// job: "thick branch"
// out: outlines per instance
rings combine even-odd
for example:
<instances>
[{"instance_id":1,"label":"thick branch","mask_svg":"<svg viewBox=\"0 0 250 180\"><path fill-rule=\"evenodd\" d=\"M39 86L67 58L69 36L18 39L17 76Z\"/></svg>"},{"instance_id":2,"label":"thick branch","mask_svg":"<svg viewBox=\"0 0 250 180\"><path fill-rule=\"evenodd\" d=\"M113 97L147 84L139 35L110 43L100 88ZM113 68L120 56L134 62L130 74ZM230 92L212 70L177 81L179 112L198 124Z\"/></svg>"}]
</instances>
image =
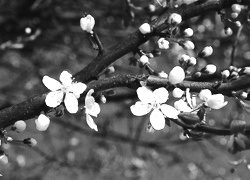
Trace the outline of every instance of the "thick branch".
<instances>
[{"instance_id":1,"label":"thick branch","mask_svg":"<svg viewBox=\"0 0 250 180\"><path fill-rule=\"evenodd\" d=\"M103 54L97 57L85 68L74 76L76 81L79 81L87 83L95 79L101 71L102 71L112 63L127 53L132 51L145 42L152 36L156 34L154 34L147 36L142 35L138 30L123 40L123 41L103 52ZM32 98L24 102L2 110L0 112L0 128L4 128L12 124L16 121L21 119L26 120L34 117L40 114L41 111L45 111L49 108L45 104L44 100L46 96L43 94ZM211 0L203 2L197 2L186 6L182 6L173 10L169 10L164 14L159 17L156 21L150 24L156 28L156 32L160 32L167 27L165 23L168 17L169 13L173 12L177 12L182 15L184 21L195 16L207 13L209 11L218 10L229 6L237 2L237 0ZM147 76L135 76L128 75L124 76L120 76L106 80L101 80L89 85L89 88L93 88L97 91L107 88L127 86L128 87L139 86L138 82L145 79ZM241 88L249 87L249 80L243 79L246 81L235 81L230 84L225 84L221 85L217 90L212 89L213 83L207 83L189 82L185 81L178 86L182 88L189 87L193 90L196 91L203 88L207 88L217 92L223 91L225 93L230 93L230 90L237 90ZM163 85L167 83L165 80L155 79L147 79L150 86L152 80L153 85ZM242 0L240 4L246 4L250 5L250 0ZM103 85L98 85L100 83ZM84 95L81 97L84 98Z\"/></svg>"}]
</instances>

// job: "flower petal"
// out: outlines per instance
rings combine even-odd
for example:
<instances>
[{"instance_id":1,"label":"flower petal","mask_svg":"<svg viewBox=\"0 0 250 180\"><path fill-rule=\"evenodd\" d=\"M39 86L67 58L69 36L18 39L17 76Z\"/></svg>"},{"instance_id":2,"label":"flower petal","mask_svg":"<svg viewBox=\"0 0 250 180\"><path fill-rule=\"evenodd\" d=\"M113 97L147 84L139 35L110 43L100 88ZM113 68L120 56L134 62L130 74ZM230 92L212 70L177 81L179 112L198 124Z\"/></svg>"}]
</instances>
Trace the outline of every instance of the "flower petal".
<instances>
[{"instance_id":1,"label":"flower petal","mask_svg":"<svg viewBox=\"0 0 250 180\"><path fill-rule=\"evenodd\" d=\"M151 114L150 117L150 122L152 126L155 130L162 130L165 126L165 119L162 113L162 111L161 113L158 109L154 109Z\"/></svg>"},{"instance_id":2,"label":"flower petal","mask_svg":"<svg viewBox=\"0 0 250 180\"><path fill-rule=\"evenodd\" d=\"M74 94L72 93L66 93L65 100L64 98L64 103L66 108L69 113L76 113L78 110L78 101Z\"/></svg>"},{"instance_id":3,"label":"flower petal","mask_svg":"<svg viewBox=\"0 0 250 180\"><path fill-rule=\"evenodd\" d=\"M44 76L42 80L43 84L50 90L53 91L59 90L62 86L62 84L58 81L54 79L49 77L50 76Z\"/></svg>"},{"instance_id":4,"label":"flower petal","mask_svg":"<svg viewBox=\"0 0 250 180\"><path fill-rule=\"evenodd\" d=\"M60 78L59 78L63 85L68 86L72 83L72 76L69 72L65 71L64 71L60 74Z\"/></svg>"},{"instance_id":5,"label":"flower petal","mask_svg":"<svg viewBox=\"0 0 250 180\"><path fill-rule=\"evenodd\" d=\"M97 116L100 112L100 107L98 103L94 102L92 106L90 107L92 108L86 108L86 114L93 115L91 116L97 117Z\"/></svg>"},{"instance_id":6,"label":"flower petal","mask_svg":"<svg viewBox=\"0 0 250 180\"><path fill-rule=\"evenodd\" d=\"M174 107L179 111L184 112L191 112L192 110L188 105L186 101L185 103L185 101L181 99L179 100L174 103Z\"/></svg>"},{"instance_id":7,"label":"flower petal","mask_svg":"<svg viewBox=\"0 0 250 180\"><path fill-rule=\"evenodd\" d=\"M178 119L178 117L179 111L175 109L175 108L171 106L166 104L162 104L160 107L160 108L162 112L166 117L174 119Z\"/></svg>"},{"instance_id":8,"label":"flower petal","mask_svg":"<svg viewBox=\"0 0 250 180\"><path fill-rule=\"evenodd\" d=\"M160 87L162 88L159 88L153 91L154 99L156 102L156 103L160 103L160 104L164 103L168 100L169 94L166 88Z\"/></svg>"},{"instance_id":9,"label":"flower petal","mask_svg":"<svg viewBox=\"0 0 250 180\"><path fill-rule=\"evenodd\" d=\"M147 87L143 86L144 87L139 87L137 90L137 94L139 99L140 99L141 102L146 103L152 103L154 101L153 92L149 89Z\"/></svg>"},{"instance_id":10,"label":"flower petal","mask_svg":"<svg viewBox=\"0 0 250 180\"><path fill-rule=\"evenodd\" d=\"M149 113L152 108L149 104L144 104L143 102L139 101L137 102L133 105L130 107L132 114L134 114L136 116L142 116Z\"/></svg>"},{"instance_id":11,"label":"flower petal","mask_svg":"<svg viewBox=\"0 0 250 180\"><path fill-rule=\"evenodd\" d=\"M46 97L45 100L46 105L50 107L56 107L61 104L61 103L63 100L64 93L61 91L51 91L53 92L49 92Z\"/></svg>"},{"instance_id":12,"label":"flower petal","mask_svg":"<svg viewBox=\"0 0 250 180\"><path fill-rule=\"evenodd\" d=\"M80 97L80 93L81 94L85 91L87 87L84 83L78 82L76 83L72 83L69 90L71 92L78 98Z\"/></svg>"},{"instance_id":13,"label":"flower petal","mask_svg":"<svg viewBox=\"0 0 250 180\"><path fill-rule=\"evenodd\" d=\"M86 114L86 121L89 127L94 130L97 131L98 131L98 130L97 126L92 117L88 114Z\"/></svg>"},{"instance_id":14,"label":"flower petal","mask_svg":"<svg viewBox=\"0 0 250 180\"><path fill-rule=\"evenodd\" d=\"M227 100L225 103L224 100L224 95L220 94L215 94L211 96L207 99L206 104L208 106L213 109L220 109L227 105Z\"/></svg>"}]
</instances>

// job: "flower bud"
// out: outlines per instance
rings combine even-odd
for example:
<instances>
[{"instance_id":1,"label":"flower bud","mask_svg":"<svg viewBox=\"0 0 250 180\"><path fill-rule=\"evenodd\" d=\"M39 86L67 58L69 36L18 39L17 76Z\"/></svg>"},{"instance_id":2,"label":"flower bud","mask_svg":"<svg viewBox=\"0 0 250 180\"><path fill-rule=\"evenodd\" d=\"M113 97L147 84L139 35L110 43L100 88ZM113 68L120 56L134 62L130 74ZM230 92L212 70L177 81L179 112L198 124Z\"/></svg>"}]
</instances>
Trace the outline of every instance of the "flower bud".
<instances>
[{"instance_id":1,"label":"flower bud","mask_svg":"<svg viewBox=\"0 0 250 180\"><path fill-rule=\"evenodd\" d=\"M152 4L150 4L149 3L148 8L150 12L155 12L156 8L156 6Z\"/></svg>"},{"instance_id":2,"label":"flower bud","mask_svg":"<svg viewBox=\"0 0 250 180\"><path fill-rule=\"evenodd\" d=\"M200 99L206 101L212 94L210 90L208 89L204 89L200 91L199 96Z\"/></svg>"},{"instance_id":3,"label":"flower bud","mask_svg":"<svg viewBox=\"0 0 250 180\"><path fill-rule=\"evenodd\" d=\"M248 97L248 93L246 92L241 92L240 95L240 99L244 100L245 99Z\"/></svg>"},{"instance_id":4,"label":"flower bud","mask_svg":"<svg viewBox=\"0 0 250 180\"><path fill-rule=\"evenodd\" d=\"M103 95L101 95L100 98L100 102L104 103L103 104L107 102L105 101L107 101L105 96Z\"/></svg>"},{"instance_id":5,"label":"flower bud","mask_svg":"<svg viewBox=\"0 0 250 180\"><path fill-rule=\"evenodd\" d=\"M243 69L243 73L246 74L250 74L250 67L244 67Z\"/></svg>"},{"instance_id":6,"label":"flower bud","mask_svg":"<svg viewBox=\"0 0 250 180\"><path fill-rule=\"evenodd\" d=\"M188 65L191 66L195 66L197 62L196 58L192 57L190 57L190 59L188 61Z\"/></svg>"},{"instance_id":7,"label":"flower bud","mask_svg":"<svg viewBox=\"0 0 250 180\"><path fill-rule=\"evenodd\" d=\"M175 84L180 83L185 79L185 73L183 69L184 68L179 67L181 66L177 66L175 67L170 71L169 76L169 81L171 84Z\"/></svg>"},{"instance_id":8,"label":"flower bud","mask_svg":"<svg viewBox=\"0 0 250 180\"><path fill-rule=\"evenodd\" d=\"M201 50L198 56L201 57L206 57L210 56L213 52L213 48L211 46L207 46Z\"/></svg>"},{"instance_id":9,"label":"flower bud","mask_svg":"<svg viewBox=\"0 0 250 180\"><path fill-rule=\"evenodd\" d=\"M231 36L233 33L232 29L228 27L225 27L224 32L225 30L225 34L228 36Z\"/></svg>"},{"instance_id":10,"label":"flower bud","mask_svg":"<svg viewBox=\"0 0 250 180\"><path fill-rule=\"evenodd\" d=\"M161 49L168 49L169 47L169 41L168 41L164 38L160 38L158 41L158 47Z\"/></svg>"},{"instance_id":11,"label":"flower bud","mask_svg":"<svg viewBox=\"0 0 250 180\"><path fill-rule=\"evenodd\" d=\"M33 147L37 145L37 141L33 138L27 138L23 140L23 143L32 147Z\"/></svg>"},{"instance_id":12,"label":"flower bud","mask_svg":"<svg viewBox=\"0 0 250 180\"><path fill-rule=\"evenodd\" d=\"M240 13L241 11L241 6L238 4L233 4L231 7L232 11L236 13Z\"/></svg>"},{"instance_id":13,"label":"flower bud","mask_svg":"<svg viewBox=\"0 0 250 180\"><path fill-rule=\"evenodd\" d=\"M13 131L19 132L23 132L26 128L26 123L22 120L18 120L20 121L16 121L12 128Z\"/></svg>"},{"instance_id":14,"label":"flower bud","mask_svg":"<svg viewBox=\"0 0 250 180\"><path fill-rule=\"evenodd\" d=\"M190 58L191 57L185 54L183 54L180 59L179 61L181 65L182 64L185 62L186 64Z\"/></svg>"},{"instance_id":15,"label":"flower bud","mask_svg":"<svg viewBox=\"0 0 250 180\"><path fill-rule=\"evenodd\" d=\"M162 78L168 78L168 74L163 71L162 71L158 73L158 76Z\"/></svg>"},{"instance_id":16,"label":"flower bud","mask_svg":"<svg viewBox=\"0 0 250 180\"><path fill-rule=\"evenodd\" d=\"M208 64L203 70L203 72L207 73L208 74L214 74L215 73L217 68L216 67L216 66L212 64Z\"/></svg>"},{"instance_id":17,"label":"flower bud","mask_svg":"<svg viewBox=\"0 0 250 180\"><path fill-rule=\"evenodd\" d=\"M115 72L115 70L114 66L111 66L107 68L105 72L106 76L107 75L111 74Z\"/></svg>"},{"instance_id":18,"label":"flower bud","mask_svg":"<svg viewBox=\"0 0 250 180\"><path fill-rule=\"evenodd\" d=\"M4 165L8 164L8 156L7 158L6 153L5 155L4 153L0 155L0 162L3 166Z\"/></svg>"},{"instance_id":19,"label":"flower bud","mask_svg":"<svg viewBox=\"0 0 250 180\"><path fill-rule=\"evenodd\" d=\"M44 114L40 114L38 118L35 120L36 128L36 129L40 131L44 131L47 130L48 127L50 123L50 119L46 116Z\"/></svg>"},{"instance_id":20,"label":"flower bud","mask_svg":"<svg viewBox=\"0 0 250 180\"><path fill-rule=\"evenodd\" d=\"M189 37L193 36L193 30L190 28L188 28L183 31L185 32L183 32L185 37Z\"/></svg>"},{"instance_id":21,"label":"flower bud","mask_svg":"<svg viewBox=\"0 0 250 180\"><path fill-rule=\"evenodd\" d=\"M182 18L181 15L177 14L178 13L174 13L170 15L168 21L169 24L176 25L180 24L182 22Z\"/></svg>"},{"instance_id":22,"label":"flower bud","mask_svg":"<svg viewBox=\"0 0 250 180\"><path fill-rule=\"evenodd\" d=\"M229 70L225 70L220 74L222 75L222 79L225 79L229 77L230 75L230 74Z\"/></svg>"},{"instance_id":23,"label":"flower bud","mask_svg":"<svg viewBox=\"0 0 250 180\"><path fill-rule=\"evenodd\" d=\"M225 103L224 98L225 97L221 94L215 94L211 96L207 99L206 104L207 106L213 109L220 109L224 107L226 105L227 105L228 102L226 101Z\"/></svg>"},{"instance_id":24,"label":"flower bud","mask_svg":"<svg viewBox=\"0 0 250 180\"><path fill-rule=\"evenodd\" d=\"M236 21L235 23L237 27L241 27L242 25L240 21Z\"/></svg>"},{"instance_id":25,"label":"flower bud","mask_svg":"<svg viewBox=\"0 0 250 180\"><path fill-rule=\"evenodd\" d=\"M188 50L192 50L196 47L195 46L192 41L186 40L182 41L179 41L179 44L183 49Z\"/></svg>"},{"instance_id":26,"label":"flower bud","mask_svg":"<svg viewBox=\"0 0 250 180\"><path fill-rule=\"evenodd\" d=\"M231 12L231 16L234 20L235 19L237 18L239 14L235 12L233 12L232 14Z\"/></svg>"},{"instance_id":27,"label":"flower bud","mask_svg":"<svg viewBox=\"0 0 250 180\"><path fill-rule=\"evenodd\" d=\"M139 60L139 61L142 65L149 64L149 59L146 55L142 55Z\"/></svg>"},{"instance_id":28,"label":"flower bud","mask_svg":"<svg viewBox=\"0 0 250 180\"><path fill-rule=\"evenodd\" d=\"M94 32L92 31L94 27L95 23L95 19L90 15L85 16L87 17L82 17L80 20L80 25L83 31L85 31L89 33L90 33Z\"/></svg>"},{"instance_id":29,"label":"flower bud","mask_svg":"<svg viewBox=\"0 0 250 180\"><path fill-rule=\"evenodd\" d=\"M173 97L177 98L181 98L184 93L184 91L183 91L179 88L175 88L172 93L173 95Z\"/></svg>"},{"instance_id":30,"label":"flower bud","mask_svg":"<svg viewBox=\"0 0 250 180\"><path fill-rule=\"evenodd\" d=\"M142 34L146 34L151 33L151 28L149 24L147 23L142 24L139 28L139 29Z\"/></svg>"}]
</instances>

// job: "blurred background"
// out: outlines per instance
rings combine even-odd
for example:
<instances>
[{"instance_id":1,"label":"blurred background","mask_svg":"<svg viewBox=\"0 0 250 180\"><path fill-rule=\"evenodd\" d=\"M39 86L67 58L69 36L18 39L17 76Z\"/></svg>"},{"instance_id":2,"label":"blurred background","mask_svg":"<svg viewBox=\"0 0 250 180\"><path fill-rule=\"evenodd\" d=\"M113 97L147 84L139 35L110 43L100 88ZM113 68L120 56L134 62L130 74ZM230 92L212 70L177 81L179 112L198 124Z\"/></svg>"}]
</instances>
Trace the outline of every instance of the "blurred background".
<instances>
[{"instance_id":1,"label":"blurred background","mask_svg":"<svg viewBox=\"0 0 250 180\"><path fill-rule=\"evenodd\" d=\"M101 112L95 120L100 132L95 132L87 126L84 114L70 115L66 112L64 116L51 119L51 124L47 131L41 133L35 129L34 119L27 121L28 127L24 133L8 132L14 139L21 140L28 137L33 137L39 142L35 148L17 144L2 144L2 148L8 156L9 160L8 165L0 165L0 173L4 175L3 179L47 180L88 179L122 179L126 180L137 179L150 180L174 179L183 180L193 179L236 180L249 178L250 160L248 151L238 153L233 155L228 150L228 137L208 135L201 141L194 141L183 136L183 130L173 123L171 128L167 127L162 131L151 133L146 132L149 116L137 117L133 116L129 107L137 101L135 91L127 88L114 89L117 94L113 97L107 99L107 104L101 104ZM73 74L84 68L97 54L89 41L88 37L81 29L79 25L80 19L84 13L91 14L96 20L95 30L98 34L105 48L111 47L138 28L144 22L148 22L157 16L162 11L161 4L166 1L140 0L131 0L130 7L127 0L75 0L71 1L49 0L0 0L0 109L22 102L31 97L46 91L46 87L42 84L41 79L45 75L58 79L61 72L66 70ZM180 27L180 32L189 27L194 30L194 35L191 39L196 45L195 51L185 51L177 44L171 42L169 50L163 50L161 56L150 59L151 65L155 70L169 72L178 62L178 58L185 53L194 56L204 47L210 44L214 49L213 55L204 59L200 59L196 68L200 69L208 63L213 63L217 65L218 71L229 67L232 49L239 28L234 22L226 21L222 23L221 18L215 11L191 19L183 23ZM239 118L245 120L250 117L232 99L228 98L229 105L222 109L209 112L207 118L208 122L211 126L228 127L231 120ZM237 51L234 65L241 67L250 65L249 29L244 27L238 37ZM113 64L116 70L115 74L129 74L148 73L137 67L129 65L129 58L133 57L132 53L121 58ZM139 48L147 51L151 51L157 48L157 38L153 38ZM224 29L225 25L234 31L231 36L226 36ZM185 2L191 3L192 1L178 1L170 1L170 7ZM247 14L243 12L235 21L240 20ZM168 104L173 104L174 100L171 96ZM155 6L156 10L152 11L150 4ZM225 12L230 14L230 8Z\"/></svg>"}]
</instances>

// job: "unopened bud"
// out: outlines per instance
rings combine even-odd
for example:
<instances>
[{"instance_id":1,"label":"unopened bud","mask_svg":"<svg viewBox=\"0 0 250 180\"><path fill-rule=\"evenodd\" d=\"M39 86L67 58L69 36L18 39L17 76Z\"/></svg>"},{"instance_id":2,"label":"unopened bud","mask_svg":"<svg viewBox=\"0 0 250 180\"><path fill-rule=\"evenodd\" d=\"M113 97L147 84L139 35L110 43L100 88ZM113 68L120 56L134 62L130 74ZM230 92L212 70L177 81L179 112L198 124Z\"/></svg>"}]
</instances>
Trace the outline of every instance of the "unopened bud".
<instances>
[{"instance_id":1,"label":"unopened bud","mask_svg":"<svg viewBox=\"0 0 250 180\"><path fill-rule=\"evenodd\" d=\"M242 69L244 74L250 74L250 67L245 67Z\"/></svg>"},{"instance_id":2,"label":"unopened bud","mask_svg":"<svg viewBox=\"0 0 250 180\"><path fill-rule=\"evenodd\" d=\"M192 77L197 78L201 77L202 73L201 75L201 72L197 72L193 74Z\"/></svg>"},{"instance_id":3,"label":"unopened bud","mask_svg":"<svg viewBox=\"0 0 250 180\"><path fill-rule=\"evenodd\" d=\"M232 11L236 13L240 13L241 11L241 6L238 4L233 4L231 7Z\"/></svg>"},{"instance_id":4,"label":"unopened bud","mask_svg":"<svg viewBox=\"0 0 250 180\"><path fill-rule=\"evenodd\" d=\"M227 79L230 75L230 74L229 70L225 70L220 74L222 75L222 79Z\"/></svg>"},{"instance_id":5,"label":"unopened bud","mask_svg":"<svg viewBox=\"0 0 250 180\"><path fill-rule=\"evenodd\" d=\"M210 56L213 52L213 48L211 46L207 46L203 48L200 52L198 56L201 57L206 57Z\"/></svg>"},{"instance_id":6,"label":"unopened bud","mask_svg":"<svg viewBox=\"0 0 250 180\"><path fill-rule=\"evenodd\" d=\"M180 67L180 66L176 66L170 71L169 76L169 81L171 84L175 84L180 83L185 79L185 73L183 69L183 68Z\"/></svg>"},{"instance_id":7,"label":"unopened bud","mask_svg":"<svg viewBox=\"0 0 250 180\"><path fill-rule=\"evenodd\" d=\"M18 120L20 121L16 121L12 128L13 131L19 132L23 132L26 128L26 123L22 120Z\"/></svg>"},{"instance_id":8,"label":"unopened bud","mask_svg":"<svg viewBox=\"0 0 250 180\"><path fill-rule=\"evenodd\" d=\"M46 128L48 128L50 123L50 119L45 115L44 114L40 114L36 120L35 119L36 129L40 131L44 131L48 129Z\"/></svg>"},{"instance_id":9,"label":"unopened bud","mask_svg":"<svg viewBox=\"0 0 250 180\"><path fill-rule=\"evenodd\" d=\"M162 71L158 73L158 76L162 78L168 78L168 74L163 71Z\"/></svg>"},{"instance_id":10,"label":"unopened bud","mask_svg":"<svg viewBox=\"0 0 250 180\"><path fill-rule=\"evenodd\" d=\"M231 36L233 33L232 29L228 27L225 27L224 32L225 30L225 34L228 36Z\"/></svg>"},{"instance_id":11,"label":"unopened bud","mask_svg":"<svg viewBox=\"0 0 250 180\"><path fill-rule=\"evenodd\" d=\"M23 140L23 143L32 147L33 147L37 145L37 141L33 138L27 138Z\"/></svg>"},{"instance_id":12,"label":"unopened bud","mask_svg":"<svg viewBox=\"0 0 250 180\"><path fill-rule=\"evenodd\" d=\"M186 64L190 58L191 57L185 54L183 54L180 59L179 61L181 65L182 64L185 62Z\"/></svg>"},{"instance_id":13,"label":"unopened bud","mask_svg":"<svg viewBox=\"0 0 250 180\"><path fill-rule=\"evenodd\" d=\"M105 72L105 74L108 74L106 75L111 74L115 72L115 70L114 66L111 66L107 68Z\"/></svg>"},{"instance_id":14,"label":"unopened bud","mask_svg":"<svg viewBox=\"0 0 250 180\"><path fill-rule=\"evenodd\" d=\"M139 60L139 61L142 65L149 64L149 59L146 55L142 55Z\"/></svg>"},{"instance_id":15,"label":"unopened bud","mask_svg":"<svg viewBox=\"0 0 250 180\"><path fill-rule=\"evenodd\" d=\"M200 99L206 101L212 94L210 90L208 89L204 89L200 91L199 96Z\"/></svg>"},{"instance_id":16,"label":"unopened bud","mask_svg":"<svg viewBox=\"0 0 250 180\"><path fill-rule=\"evenodd\" d=\"M8 164L8 158L5 154L1 154L3 155L0 155L0 162L3 166L4 165Z\"/></svg>"},{"instance_id":17,"label":"unopened bud","mask_svg":"<svg viewBox=\"0 0 250 180\"><path fill-rule=\"evenodd\" d=\"M246 92L241 92L240 95L240 99L244 100L245 99L248 97L248 93Z\"/></svg>"},{"instance_id":18,"label":"unopened bud","mask_svg":"<svg viewBox=\"0 0 250 180\"><path fill-rule=\"evenodd\" d=\"M242 25L240 21L236 21L235 23L237 27L241 27Z\"/></svg>"},{"instance_id":19,"label":"unopened bud","mask_svg":"<svg viewBox=\"0 0 250 180\"><path fill-rule=\"evenodd\" d=\"M151 33L151 28L149 24L147 23L142 24L139 28L139 29L142 34L146 34Z\"/></svg>"},{"instance_id":20,"label":"unopened bud","mask_svg":"<svg viewBox=\"0 0 250 180\"><path fill-rule=\"evenodd\" d=\"M82 17L80 20L80 25L83 31L85 31L89 33L90 33L94 32L92 31L94 27L95 23L95 19L90 15L85 16L87 17Z\"/></svg>"},{"instance_id":21,"label":"unopened bud","mask_svg":"<svg viewBox=\"0 0 250 180\"><path fill-rule=\"evenodd\" d=\"M216 66L212 64L208 64L203 70L203 72L207 73L208 74L214 74L215 73L217 68L216 67Z\"/></svg>"},{"instance_id":22,"label":"unopened bud","mask_svg":"<svg viewBox=\"0 0 250 180\"><path fill-rule=\"evenodd\" d=\"M193 42L188 40L183 40L185 41L180 41L178 42L181 47L186 50L192 50L196 47L195 46Z\"/></svg>"},{"instance_id":23,"label":"unopened bud","mask_svg":"<svg viewBox=\"0 0 250 180\"><path fill-rule=\"evenodd\" d=\"M176 25L180 24L182 22L182 18L181 15L177 14L178 13L174 13L170 15L168 21L169 24Z\"/></svg>"},{"instance_id":24,"label":"unopened bud","mask_svg":"<svg viewBox=\"0 0 250 180\"><path fill-rule=\"evenodd\" d=\"M195 66L197 62L196 58L192 57L190 57L190 59L188 61L188 65L191 66Z\"/></svg>"},{"instance_id":25,"label":"unopened bud","mask_svg":"<svg viewBox=\"0 0 250 180\"><path fill-rule=\"evenodd\" d=\"M107 101L105 96L103 95L101 95L100 98L101 103L105 104L106 102Z\"/></svg>"},{"instance_id":26,"label":"unopened bud","mask_svg":"<svg viewBox=\"0 0 250 180\"><path fill-rule=\"evenodd\" d=\"M154 12L156 10L156 6L152 4L150 4L149 3L148 8L150 12Z\"/></svg>"},{"instance_id":27,"label":"unopened bud","mask_svg":"<svg viewBox=\"0 0 250 180\"><path fill-rule=\"evenodd\" d=\"M231 12L231 16L234 20L235 19L237 18L239 14L235 12L233 12L232 14Z\"/></svg>"},{"instance_id":28,"label":"unopened bud","mask_svg":"<svg viewBox=\"0 0 250 180\"><path fill-rule=\"evenodd\" d=\"M193 36L193 30L190 28L188 28L183 31L185 32L183 32L185 37L189 37Z\"/></svg>"},{"instance_id":29,"label":"unopened bud","mask_svg":"<svg viewBox=\"0 0 250 180\"><path fill-rule=\"evenodd\" d=\"M160 38L158 41L158 47L161 49L168 49L169 47L169 41L168 41L164 38Z\"/></svg>"}]
</instances>

